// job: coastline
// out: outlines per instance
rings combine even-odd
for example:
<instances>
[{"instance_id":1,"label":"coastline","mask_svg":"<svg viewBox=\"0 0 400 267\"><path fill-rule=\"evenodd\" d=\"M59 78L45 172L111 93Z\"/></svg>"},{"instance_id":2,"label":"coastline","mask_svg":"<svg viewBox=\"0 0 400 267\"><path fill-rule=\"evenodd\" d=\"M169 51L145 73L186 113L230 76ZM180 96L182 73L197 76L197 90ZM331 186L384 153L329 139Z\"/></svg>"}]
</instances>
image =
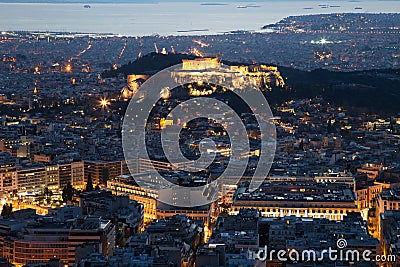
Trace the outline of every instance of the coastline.
<instances>
[{"instance_id":1,"label":"coastline","mask_svg":"<svg viewBox=\"0 0 400 267\"><path fill-rule=\"evenodd\" d=\"M179 2L175 1L166 2L104 3L96 3L91 1L76 3L57 3L53 1L38 3L21 3L24 1L11 3L0 0L0 31L15 32L50 32L65 33L76 32L88 34L107 34L111 33L115 36L150 36L154 35L167 36L189 36L231 34L238 31L249 32L266 32L262 28L266 25L276 23L289 16L330 14L335 13L383 13L400 13L400 6L394 9L391 1L376 7L377 0L369 0L361 2L345 2L337 0L328 0L324 2L328 3L333 8L320 8L321 1L309 0L298 1L290 0L278 2L274 0L266 1L244 2L246 6L252 4L258 8L236 8L244 3L242 2L231 2L227 3L223 1L208 3L204 1ZM90 4L92 8L84 8L85 4ZM361 6L362 10L354 9ZM305 9L312 6L313 9Z\"/></svg>"}]
</instances>

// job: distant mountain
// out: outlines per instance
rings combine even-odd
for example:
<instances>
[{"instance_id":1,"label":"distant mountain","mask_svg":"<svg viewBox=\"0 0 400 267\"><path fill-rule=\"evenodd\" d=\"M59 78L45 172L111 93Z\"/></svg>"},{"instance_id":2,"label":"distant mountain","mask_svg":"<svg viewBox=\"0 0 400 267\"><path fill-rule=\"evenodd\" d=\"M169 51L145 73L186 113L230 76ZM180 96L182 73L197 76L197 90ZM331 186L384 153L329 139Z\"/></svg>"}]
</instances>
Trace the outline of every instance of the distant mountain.
<instances>
[{"instance_id":1,"label":"distant mountain","mask_svg":"<svg viewBox=\"0 0 400 267\"><path fill-rule=\"evenodd\" d=\"M286 84L286 88L275 88L270 92L265 93L269 102L273 104L292 99L312 98L318 96L320 96L330 102L350 108L358 109L362 111L400 113L400 69L373 70L349 72L338 72L320 69L312 71L304 71L287 67L277 67L284 78ZM183 59L192 59L197 58L193 55L181 54L162 54L152 53L126 65L121 66L118 70L111 70L105 71L102 75L104 78L130 74L154 74L168 67L181 63ZM223 61L227 65L241 65L242 63Z\"/></svg>"}]
</instances>

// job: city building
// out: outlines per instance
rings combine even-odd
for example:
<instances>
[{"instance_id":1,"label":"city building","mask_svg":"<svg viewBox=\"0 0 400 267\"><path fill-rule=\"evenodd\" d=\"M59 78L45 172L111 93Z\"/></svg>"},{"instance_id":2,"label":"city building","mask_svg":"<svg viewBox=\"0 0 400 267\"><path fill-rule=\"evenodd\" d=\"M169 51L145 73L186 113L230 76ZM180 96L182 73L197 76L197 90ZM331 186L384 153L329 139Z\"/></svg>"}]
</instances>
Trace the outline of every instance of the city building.
<instances>
[{"instance_id":1,"label":"city building","mask_svg":"<svg viewBox=\"0 0 400 267\"><path fill-rule=\"evenodd\" d=\"M11 232L2 237L3 241L3 254L7 254L10 260L17 265L24 265L28 263L43 263L55 258L59 259L67 265L70 266L77 262L77 255L82 245L96 249L92 252L104 253L107 256L112 256L115 246L115 226L108 220L104 220L98 217L79 217L61 222L56 221L51 217L43 217L39 216L36 221L25 223L22 227L20 226L18 232ZM13 230L9 226L9 231Z\"/></svg>"},{"instance_id":2,"label":"city building","mask_svg":"<svg viewBox=\"0 0 400 267\"><path fill-rule=\"evenodd\" d=\"M233 215L238 214L239 210L243 208L254 208L260 211L262 216L269 217L280 217L289 216L319 218L325 218L333 220L342 220L347 213L358 211L356 196L350 185L342 183L330 183L302 182L298 180L293 182L265 182L258 189L250 193L244 185L237 189L233 197L233 201L230 212Z\"/></svg>"},{"instance_id":3,"label":"city building","mask_svg":"<svg viewBox=\"0 0 400 267\"><path fill-rule=\"evenodd\" d=\"M388 260L387 266L394 267L400 264L400 210L388 210L379 216L381 217L380 221L380 235L382 246L382 250L384 255L393 255L390 261ZM394 255L394 260L392 259Z\"/></svg>"}]
</instances>

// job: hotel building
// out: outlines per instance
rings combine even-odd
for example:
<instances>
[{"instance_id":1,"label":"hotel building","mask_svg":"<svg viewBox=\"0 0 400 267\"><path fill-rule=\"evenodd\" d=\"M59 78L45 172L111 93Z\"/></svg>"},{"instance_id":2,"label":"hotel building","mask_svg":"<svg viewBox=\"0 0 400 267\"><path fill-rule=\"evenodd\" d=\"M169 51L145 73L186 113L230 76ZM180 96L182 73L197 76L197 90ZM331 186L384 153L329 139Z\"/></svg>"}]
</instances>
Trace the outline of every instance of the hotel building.
<instances>
[{"instance_id":1,"label":"hotel building","mask_svg":"<svg viewBox=\"0 0 400 267\"><path fill-rule=\"evenodd\" d=\"M304 181L298 180L289 182L265 182L256 190L251 192L243 185L238 188L233 197L233 203L230 212L231 215L236 215L241 208L245 208L258 209L263 217L281 217L293 215L299 217L326 218L332 220L342 220L347 213L358 211L357 200L351 185L343 183L320 183L312 181Z\"/></svg>"},{"instance_id":2,"label":"hotel building","mask_svg":"<svg viewBox=\"0 0 400 267\"><path fill-rule=\"evenodd\" d=\"M23 228L21 235L15 236L8 235L6 238L0 236L0 243L3 247L3 251L7 254L12 262L18 266L22 266L28 263L45 263L52 259L57 258L66 265L71 266L79 261L79 253L85 247L92 252L103 253L107 256L112 256L115 245L115 226L108 220L104 220L98 217L80 217L72 221L60 222L56 222L50 217L44 217L42 221L38 221Z\"/></svg>"}]
</instances>

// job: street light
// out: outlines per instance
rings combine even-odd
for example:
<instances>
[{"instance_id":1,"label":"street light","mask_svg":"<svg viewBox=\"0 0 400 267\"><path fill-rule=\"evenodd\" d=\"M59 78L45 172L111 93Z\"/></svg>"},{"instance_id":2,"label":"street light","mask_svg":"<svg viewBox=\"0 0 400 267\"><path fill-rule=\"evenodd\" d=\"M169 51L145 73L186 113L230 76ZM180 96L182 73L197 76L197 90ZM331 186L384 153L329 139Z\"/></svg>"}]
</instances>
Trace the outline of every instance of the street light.
<instances>
[{"instance_id":1,"label":"street light","mask_svg":"<svg viewBox=\"0 0 400 267\"><path fill-rule=\"evenodd\" d=\"M109 104L110 106L110 104L109 100L105 98L101 98L100 101L100 105L103 109L107 107Z\"/></svg>"},{"instance_id":2,"label":"street light","mask_svg":"<svg viewBox=\"0 0 400 267\"><path fill-rule=\"evenodd\" d=\"M67 64L65 68L66 72L71 72L72 71L72 67L69 63L68 66Z\"/></svg>"}]
</instances>

